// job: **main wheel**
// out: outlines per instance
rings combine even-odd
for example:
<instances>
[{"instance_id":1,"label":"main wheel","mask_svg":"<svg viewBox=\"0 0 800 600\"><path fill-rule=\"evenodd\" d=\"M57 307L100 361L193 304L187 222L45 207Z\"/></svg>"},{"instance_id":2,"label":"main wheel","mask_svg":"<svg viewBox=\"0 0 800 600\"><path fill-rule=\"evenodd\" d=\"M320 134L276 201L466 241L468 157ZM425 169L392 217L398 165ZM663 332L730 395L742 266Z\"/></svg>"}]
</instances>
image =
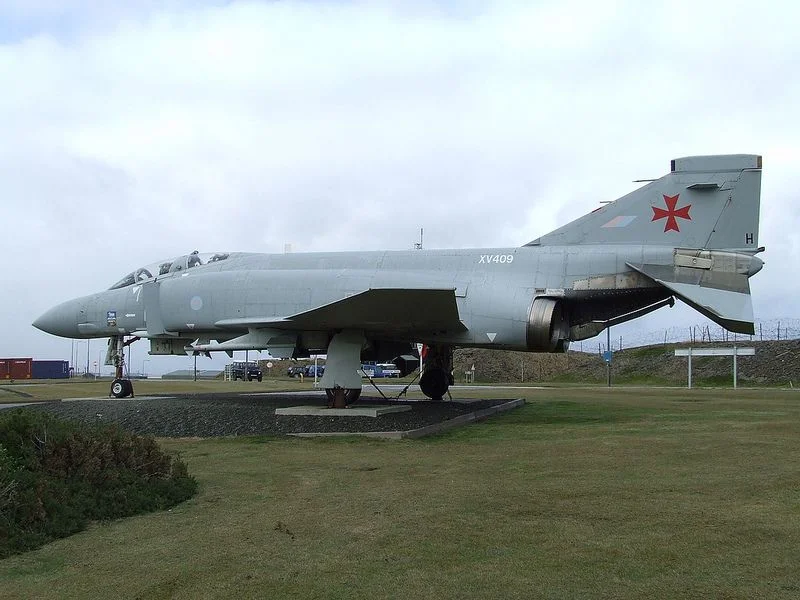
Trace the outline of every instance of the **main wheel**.
<instances>
[{"instance_id":1,"label":"main wheel","mask_svg":"<svg viewBox=\"0 0 800 600\"><path fill-rule=\"evenodd\" d=\"M422 392L427 396L433 400L441 400L448 390L450 383L450 376L444 369L438 368L431 368L424 371L420 379L419 385Z\"/></svg>"}]
</instances>

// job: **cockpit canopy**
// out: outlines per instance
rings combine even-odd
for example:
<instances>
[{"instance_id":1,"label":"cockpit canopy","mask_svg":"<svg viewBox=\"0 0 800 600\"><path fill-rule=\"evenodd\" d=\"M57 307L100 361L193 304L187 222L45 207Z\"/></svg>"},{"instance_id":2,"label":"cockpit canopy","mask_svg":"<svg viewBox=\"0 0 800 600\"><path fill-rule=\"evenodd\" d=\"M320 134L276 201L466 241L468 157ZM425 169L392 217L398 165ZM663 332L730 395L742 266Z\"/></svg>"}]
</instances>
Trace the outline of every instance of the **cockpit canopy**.
<instances>
[{"instance_id":1,"label":"cockpit canopy","mask_svg":"<svg viewBox=\"0 0 800 600\"><path fill-rule=\"evenodd\" d=\"M153 278L163 276L201 266L225 260L230 257L228 253L206 253L202 254L195 250L190 254L178 257L168 261L155 263L138 269L128 274L108 289L118 289L138 284Z\"/></svg>"}]
</instances>

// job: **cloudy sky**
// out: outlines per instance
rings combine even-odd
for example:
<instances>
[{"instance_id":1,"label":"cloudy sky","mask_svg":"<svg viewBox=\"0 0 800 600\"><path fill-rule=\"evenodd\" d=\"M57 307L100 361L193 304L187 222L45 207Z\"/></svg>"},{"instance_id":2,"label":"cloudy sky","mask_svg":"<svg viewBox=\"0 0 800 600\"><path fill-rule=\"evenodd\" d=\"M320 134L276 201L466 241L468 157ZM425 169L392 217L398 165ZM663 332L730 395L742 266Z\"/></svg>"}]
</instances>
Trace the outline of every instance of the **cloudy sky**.
<instances>
[{"instance_id":1,"label":"cloudy sky","mask_svg":"<svg viewBox=\"0 0 800 600\"><path fill-rule=\"evenodd\" d=\"M672 1L659 6L638 2L317 1L241 2L173 0L103 3L87 0L4 0L0 5L0 289L0 355L69 359L72 343L37 331L29 324L53 304L108 287L132 268L193 250L292 251L410 249L424 226L426 248L521 245L637 187L631 180L664 175L672 158L694 154L755 153L764 155L760 237L766 268L750 281L758 319L800 317L800 212L796 199L800 191L800 10L794 2ZM686 307L660 311L635 325L638 330L709 323ZM134 371L147 359L143 342L134 352ZM153 357L150 372L175 362Z\"/></svg>"}]
</instances>

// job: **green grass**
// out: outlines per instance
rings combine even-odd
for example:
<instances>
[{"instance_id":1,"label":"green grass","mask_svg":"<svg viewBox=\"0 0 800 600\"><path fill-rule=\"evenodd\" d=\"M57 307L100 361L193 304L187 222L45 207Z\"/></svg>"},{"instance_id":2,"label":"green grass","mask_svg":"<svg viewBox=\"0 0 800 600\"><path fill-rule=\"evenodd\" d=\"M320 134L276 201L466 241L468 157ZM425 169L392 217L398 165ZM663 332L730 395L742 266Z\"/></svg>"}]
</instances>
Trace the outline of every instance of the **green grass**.
<instances>
[{"instance_id":1,"label":"green grass","mask_svg":"<svg viewBox=\"0 0 800 600\"><path fill-rule=\"evenodd\" d=\"M553 376L547 383L580 385L585 384L595 384L600 383L601 378L588 376L581 374L570 372L565 372Z\"/></svg>"},{"instance_id":2,"label":"green grass","mask_svg":"<svg viewBox=\"0 0 800 600\"><path fill-rule=\"evenodd\" d=\"M628 348L623 351L629 356L642 358L653 357L664 357L673 355L675 346L674 344L669 346L657 345L639 348Z\"/></svg>"},{"instance_id":3,"label":"green grass","mask_svg":"<svg viewBox=\"0 0 800 600\"><path fill-rule=\"evenodd\" d=\"M187 393L191 394L237 392L249 392L296 391L313 389L313 380L307 380L302 383L297 379L266 379L261 382L249 382L241 381L229 382L218 380L197 381L149 380L133 380L136 395ZM57 382L50 381L16 382L12 384L0 383L0 403L14 403L88 397L108 397L111 380L87 381L76 379Z\"/></svg>"},{"instance_id":4,"label":"green grass","mask_svg":"<svg viewBox=\"0 0 800 600\"><path fill-rule=\"evenodd\" d=\"M163 440L166 449L181 453L202 487L196 497L170 511L95 525L88 531L0 563L0 598L83 598L87 597L164 598L264 597L275 598L797 598L800 585L800 394L783 390L676 389L584 387L520 390L530 404L506 415L431 438L396 443L362 439L286 439L264 438ZM470 390L458 395L503 394L496 390Z\"/></svg>"},{"instance_id":5,"label":"green grass","mask_svg":"<svg viewBox=\"0 0 800 600\"><path fill-rule=\"evenodd\" d=\"M700 387L732 387L733 383L733 377L731 373L730 375L717 375L706 377L694 377L692 384Z\"/></svg>"},{"instance_id":6,"label":"green grass","mask_svg":"<svg viewBox=\"0 0 800 600\"><path fill-rule=\"evenodd\" d=\"M613 383L619 385L635 385L658 386L674 386L674 383L665 378L661 377L643 374L633 372L635 373L617 374L613 377Z\"/></svg>"}]
</instances>

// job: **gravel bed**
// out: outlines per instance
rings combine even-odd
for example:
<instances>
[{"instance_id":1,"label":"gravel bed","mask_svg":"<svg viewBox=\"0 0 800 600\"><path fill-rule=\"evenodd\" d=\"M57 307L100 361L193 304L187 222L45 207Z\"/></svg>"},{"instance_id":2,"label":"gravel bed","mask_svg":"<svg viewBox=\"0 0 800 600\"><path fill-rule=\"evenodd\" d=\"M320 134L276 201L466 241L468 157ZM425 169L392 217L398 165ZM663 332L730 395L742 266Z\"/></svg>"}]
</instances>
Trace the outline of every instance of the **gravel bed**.
<instances>
[{"instance_id":1,"label":"gravel bed","mask_svg":"<svg viewBox=\"0 0 800 600\"><path fill-rule=\"evenodd\" d=\"M302 405L324 405L325 397L318 395L287 395L209 394L180 397L150 397L145 398L63 401L38 404L30 408L44 410L60 417L85 422L116 423L128 431L160 437L207 437L253 435L286 435L295 433L401 431L406 431L446 421L462 415L501 404L509 400L481 400L466 402L388 402L380 397L359 399L358 405L410 404L413 410L400 413L392 413L376 417L298 416L276 415L275 408Z\"/></svg>"}]
</instances>

